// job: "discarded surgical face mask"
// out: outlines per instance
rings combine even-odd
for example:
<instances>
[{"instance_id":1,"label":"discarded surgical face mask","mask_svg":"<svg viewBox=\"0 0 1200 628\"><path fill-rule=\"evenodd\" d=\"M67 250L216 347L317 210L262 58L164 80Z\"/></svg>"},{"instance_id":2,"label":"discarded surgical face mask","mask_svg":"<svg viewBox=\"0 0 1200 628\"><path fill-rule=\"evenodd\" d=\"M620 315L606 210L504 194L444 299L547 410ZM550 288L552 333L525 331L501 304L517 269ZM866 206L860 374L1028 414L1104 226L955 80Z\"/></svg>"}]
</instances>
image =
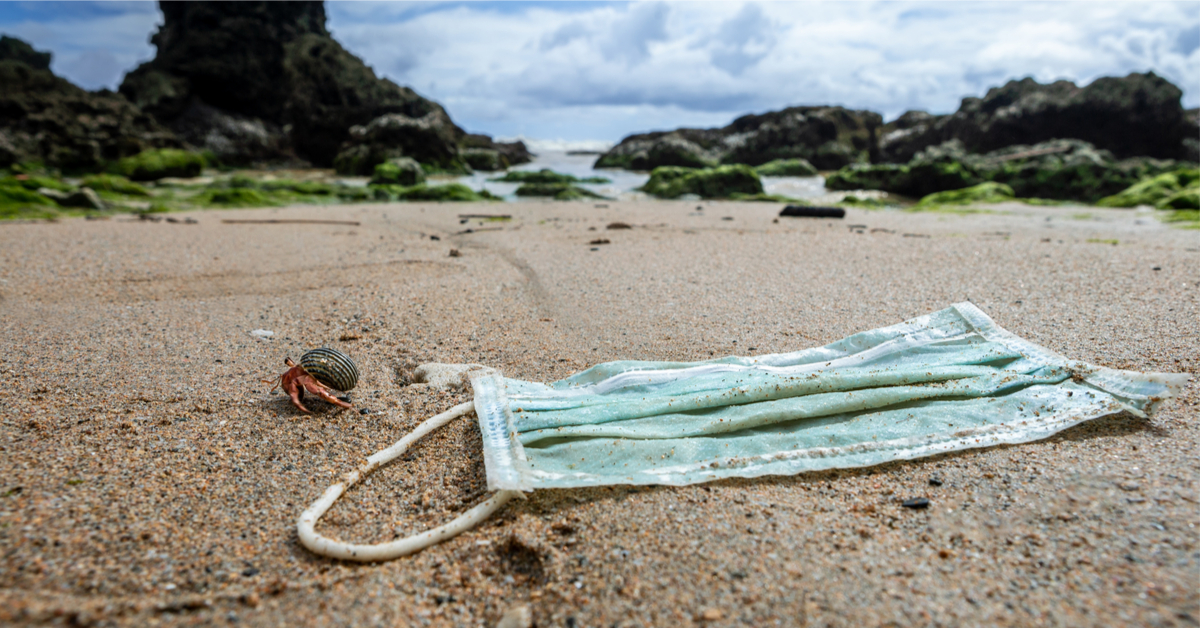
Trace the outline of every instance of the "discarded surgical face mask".
<instances>
[{"instance_id":1,"label":"discarded surgical face mask","mask_svg":"<svg viewBox=\"0 0 1200 628\"><path fill-rule=\"evenodd\" d=\"M470 378L475 400L434 418L333 487L300 517L300 541L316 553L349 560L385 560L413 552L471 528L510 498L534 489L627 484L683 485L725 478L794 474L806 471L867 466L958 450L1038 440L1089 419L1123 411L1144 417L1185 383L1188 375L1120 371L1069 360L1003 330L972 303L961 304L893 326L859 333L824 347L756 357L732 357L695 363L623 361L601 364L561 381L545 384L504 378L492 369L477 369ZM474 409L481 429L489 488L500 492L446 526L407 539L379 545L351 545L316 535L315 522L344 491L367 473L399 455L425 433Z\"/></svg>"}]
</instances>

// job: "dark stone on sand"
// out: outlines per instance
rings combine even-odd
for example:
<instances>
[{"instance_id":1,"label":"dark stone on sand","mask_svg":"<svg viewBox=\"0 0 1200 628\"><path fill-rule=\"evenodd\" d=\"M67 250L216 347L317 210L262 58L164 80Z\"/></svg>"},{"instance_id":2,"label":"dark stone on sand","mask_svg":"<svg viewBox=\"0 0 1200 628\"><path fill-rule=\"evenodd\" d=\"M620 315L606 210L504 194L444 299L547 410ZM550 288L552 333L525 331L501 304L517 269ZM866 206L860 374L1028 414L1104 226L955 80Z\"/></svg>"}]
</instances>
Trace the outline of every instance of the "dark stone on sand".
<instances>
[{"instance_id":1,"label":"dark stone on sand","mask_svg":"<svg viewBox=\"0 0 1200 628\"><path fill-rule=\"evenodd\" d=\"M836 218L840 219L845 217L845 211L843 208L831 207L803 206L797 205L788 205L781 210L779 217L800 217L823 218Z\"/></svg>"},{"instance_id":2,"label":"dark stone on sand","mask_svg":"<svg viewBox=\"0 0 1200 628\"><path fill-rule=\"evenodd\" d=\"M922 498L915 498L906 500L901 503L902 507L913 509L925 509L930 505L930 501L926 498L920 497Z\"/></svg>"}]
</instances>

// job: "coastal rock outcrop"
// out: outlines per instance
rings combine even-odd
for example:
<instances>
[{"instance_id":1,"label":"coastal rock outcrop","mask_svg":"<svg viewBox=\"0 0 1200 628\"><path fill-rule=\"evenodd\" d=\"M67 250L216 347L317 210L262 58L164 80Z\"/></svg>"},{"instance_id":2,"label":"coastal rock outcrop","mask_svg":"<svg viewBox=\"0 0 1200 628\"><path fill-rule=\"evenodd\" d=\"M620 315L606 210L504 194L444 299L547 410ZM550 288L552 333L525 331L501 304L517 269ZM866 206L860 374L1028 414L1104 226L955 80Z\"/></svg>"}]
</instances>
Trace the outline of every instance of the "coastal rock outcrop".
<instances>
[{"instance_id":1,"label":"coastal rock outcrop","mask_svg":"<svg viewBox=\"0 0 1200 628\"><path fill-rule=\"evenodd\" d=\"M833 170L851 164L871 161L877 149L877 130L882 124L882 117L874 112L850 110L839 107L792 107L780 111L742 116L725 127L717 129L679 129L674 131L639 134L628 136L598 159L594 167L650 170L662 166L675 166L701 168L722 164L746 164L755 166L782 159L805 159L818 169Z\"/></svg>"},{"instance_id":2,"label":"coastal rock outcrop","mask_svg":"<svg viewBox=\"0 0 1200 628\"><path fill-rule=\"evenodd\" d=\"M373 70L333 39L327 29L325 9L321 2L160 2L164 23L150 41L158 48L156 57L126 75L119 92L195 146L211 152L220 160L232 164L300 159L322 167L331 166L352 140L351 128L370 124L386 115L421 121L432 115L446 131L431 135L420 129L422 138L440 143L422 150L431 155L456 154L467 133L453 124L441 106L408 88L376 76ZM360 150L380 157L360 168L366 175L397 151ZM420 160L421 155L405 154Z\"/></svg>"},{"instance_id":3,"label":"coastal rock outcrop","mask_svg":"<svg viewBox=\"0 0 1200 628\"><path fill-rule=\"evenodd\" d=\"M959 139L929 147L918 153L906 164L852 165L826 177L826 188L837 190L876 189L920 198L938 192L963 189L987 182L1009 185L1016 197L1083 201L1092 202L1121 191L1143 178L1178 168L1178 162L1142 157L1117 160L1110 151L1098 149L1086 141L1071 139L1057 139L1032 145L1014 145L984 154L970 154Z\"/></svg>"},{"instance_id":4,"label":"coastal rock outcrop","mask_svg":"<svg viewBox=\"0 0 1200 628\"><path fill-rule=\"evenodd\" d=\"M103 164L152 148L181 146L179 139L121 96L110 91L88 92L49 71L50 53L37 52L25 42L9 37L0 38L0 168L22 162L41 162L49 166L70 171L99 169Z\"/></svg>"},{"instance_id":5,"label":"coastal rock outcrop","mask_svg":"<svg viewBox=\"0 0 1200 628\"><path fill-rule=\"evenodd\" d=\"M1195 159L1193 146L1197 146L1195 124L1190 125L1181 104L1182 91L1165 79L1151 72L1100 78L1082 88L1069 81L1041 84L1031 78L1011 81L1002 86L991 88L983 98L964 98L958 112L937 117L924 112L911 111L883 127L879 143L879 161L903 164L924 148L957 139L971 153L985 153L1009 146L1034 144L1060 138L1083 140L1120 158L1143 156L1164 159Z\"/></svg>"}]
</instances>

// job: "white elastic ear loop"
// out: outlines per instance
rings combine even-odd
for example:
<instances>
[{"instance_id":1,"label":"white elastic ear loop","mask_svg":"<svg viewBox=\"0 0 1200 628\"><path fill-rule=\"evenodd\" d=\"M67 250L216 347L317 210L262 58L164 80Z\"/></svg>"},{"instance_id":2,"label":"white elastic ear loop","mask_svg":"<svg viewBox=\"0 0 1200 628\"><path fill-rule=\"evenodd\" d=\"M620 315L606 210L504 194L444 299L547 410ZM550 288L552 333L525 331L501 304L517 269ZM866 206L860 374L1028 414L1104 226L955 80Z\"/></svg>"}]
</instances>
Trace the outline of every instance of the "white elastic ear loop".
<instances>
[{"instance_id":1,"label":"white elastic ear loop","mask_svg":"<svg viewBox=\"0 0 1200 628\"><path fill-rule=\"evenodd\" d=\"M406 538L380 544L364 545L339 542L315 533L315 524L344 492L372 471L400 456L415 442L425 435L457 418L474 411L473 402L466 402L425 421L395 444L370 456L365 464L358 469L345 475L342 482L330 486L320 498L301 514L297 524L297 530L301 544L314 553L331 558L363 562L386 561L411 554L453 537L476 526L511 499L521 495L520 491L502 490L445 525Z\"/></svg>"}]
</instances>

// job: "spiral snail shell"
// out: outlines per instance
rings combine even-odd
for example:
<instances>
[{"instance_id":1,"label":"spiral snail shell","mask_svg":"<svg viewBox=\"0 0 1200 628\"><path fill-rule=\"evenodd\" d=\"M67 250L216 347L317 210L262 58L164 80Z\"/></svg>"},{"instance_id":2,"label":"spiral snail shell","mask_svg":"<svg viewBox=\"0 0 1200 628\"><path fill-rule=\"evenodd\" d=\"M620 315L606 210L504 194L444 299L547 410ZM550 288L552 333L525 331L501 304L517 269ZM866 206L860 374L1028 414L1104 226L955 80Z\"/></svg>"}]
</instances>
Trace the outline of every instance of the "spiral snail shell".
<instances>
[{"instance_id":1,"label":"spiral snail shell","mask_svg":"<svg viewBox=\"0 0 1200 628\"><path fill-rule=\"evenodd\" d=\"M344 392L353 389L357 384L359 377L359 372L353 361L345 354L334 349L324 347L311 350L303 354L300 360L300 366L308 373L321 383L336 390Z\"/></svg>"}]
</instances>

